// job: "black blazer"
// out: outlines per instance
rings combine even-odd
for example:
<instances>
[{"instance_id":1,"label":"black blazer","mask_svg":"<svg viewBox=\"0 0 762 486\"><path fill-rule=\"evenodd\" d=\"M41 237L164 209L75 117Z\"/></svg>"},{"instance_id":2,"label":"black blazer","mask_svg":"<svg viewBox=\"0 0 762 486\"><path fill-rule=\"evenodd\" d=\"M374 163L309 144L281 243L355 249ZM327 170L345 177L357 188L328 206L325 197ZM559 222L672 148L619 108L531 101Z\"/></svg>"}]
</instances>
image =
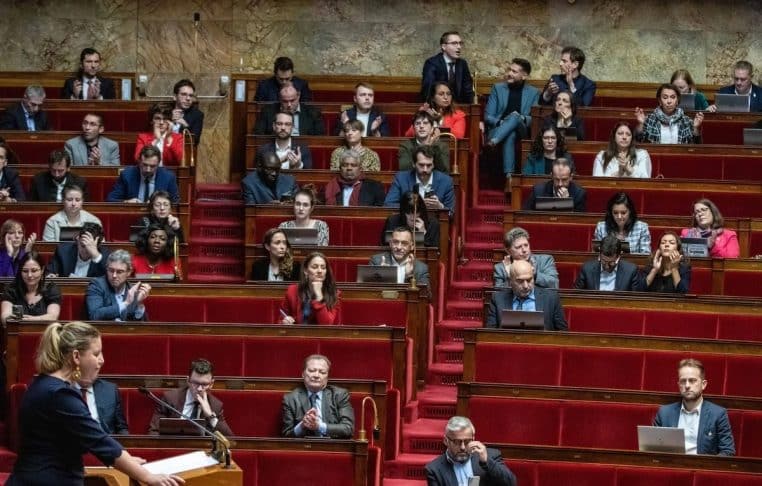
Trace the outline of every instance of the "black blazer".
<instances>
[{"instance_id":1,"label":"black blazer","mask_svg":"<svg viewBox=\"0 0 762 486\"><path fill-rule=\"evenodd\" d=\"M255 260L252 265L251 280L260 281L267 281L269 272L269 258ZM301 263L294 261L291 272L285 280L286 281L299 281L301 272Z\"/></svg>"},{"instance_id":2,"label":"black blazer","mask_svg":"<svg viewBox=\"0 0 762 486\"><path fill-rule=\"evenodd\" d=\"M431 94L432 88L435 82L439 81L448 82L448 71L446 63L444 59L444 55L441 51L440 53L427 59L424 64L422 72L422 77L421 96L423 100L427 100ZM461 104L469 105L473 103L474 94L473 87L473 80L467 62L462 58L455 61L455 73L453 86L451 86L454 101Z\"/></svg>"},{"instance_id":3,"label":"black blazer","mask_svg":"<svg viewBox=\"0 0 762 486\"><path fill-rule=\"evenodd\" d=\"M300 135L325 135L325 127L322 118L321 112L318 108L301 103L300 105L299 124L299 131ZM262 106L255 125L255 134L260 135L274 135L272 128L275 116L280 109L279 102L265 106Z\"/></svg>"},{"instance_id":4,"label":"black blazer","mask_svg":"<svg viewBox=\"0 0 762 486\"><path fill-rule=\"evenodd\" d=\"M368 125L365 128L365 136L372 136L370 129L371 125L376 118L380 116L382 119L381 123L378 128L381 136L390 136L390 130L387 119L385 114L379 110L375 106L371 108ZM339 113L335 122L334 133L335 135L339 135L345 125L341 121L341 113ZM357 119L357 110L356 106L354 106L346 111L349 122Z\"/></svg>"},{"instance_id":5,"label":"black blazer","mask_svg":"<svg viewBox=\"0 0 762 486\"><path fill-rule=\"evenodd\" d=\"M17 130L28 131L24 110L20 102L9 106L0 118L0 130ZM36 131L43 131L52 129L48 123L46 112L39 110L33 117L35 123Z\"/></svg>"},{"instance_id":6,"label":"black blazer","mask_svg":"<svg viewBox=\"0 0 762 486\"><path fill-rule=\"evenodd\" d=\"M2 172L2 178L0 181L0 189L8 189L10 196L18 201L24 201L26 198L18 173L15 169L5 166L0 172Z\"/></svg>"},{"instance_id":7,"label":"black blazer","mask_svg":"<svg viewBox=\"0 0 762 486\"><path fill-rule=\"evenodd\" d=\"M279 92L281 88L274 76L258 82L254 101L259 102L279 102ZM300 93L300 102L308 102L312 101L312 94L307 81L298 77L294 76L291 81L296 90Z\"/></svg>"},{"instance_id":8,"label":"black blazer","mask_svg":"<svg viewBox=\"0 0 762 486\"><path fill-rule=\"evenodd\" d=\"M538 197L554 197L554 191L553 180L546 182L537 184L533 187L529 197L523 206L523 209L528 210L535 210L535 202ZM569 192L574 202L574 211L579 212L586 212L586 192L583 188L572 182L569 184Z\"/></svg>"},{"instance_id":9,"label":"black blazer","mask_svg":"<svg viewBox=\"0 0 762 486\"><path fill-rule=\"evenodd\" d=\"M534 286L536 310L543 311L544 317L544 324L545 330L556 331L563 331L568 330L568 325L565 318L558 293L555 289L546 289ZM485 322L485 327L492 328L500 328L500 313L502 309L511 309L513 298L512 289L508 288L494 293L488 306Z\"/></svg>"},{"instance_id":10,"label":"black blazer","mask_svg":"<svg viewBox=\"0 0 762 486\"><path fill-rule=\"evenodd\" d=\"M477 454L472 454L470 460L473 474L480 478L479 486L517 486L516 477L505 464L499 450L487 447L487 454L488 458L486 463L481 463ZM445 453L435 458L425 466L426 477L428 486L457 486L458 482L451 462Z\"/></svg>"},{"instance_id":11,"label":"black blazer","mask_svg":"<svg viewBox=\"0 0 762 486\"><path fill-rule=\"evenodd\" d=\"M113 79L96 76L96 78L100 80L100 94L104 100L116 99L116 93ZM74 81L81 78L74 77L66 79L61 93L62 99L71 99L74 92ZM84 90L83 89L77 99L82 99Z\"/></svg>"},{"instance_id":12,"label":"black blazer","mask_svg":"<svg viewBox=\"0 0 762 486\"><path fill-rule=\"evenodd\" d=\"M424 246L429 247L439 247L440 231L439 221L433 216L429 216L429 219L426 223L426 232L424 235ZM401 226L407 226L406 220L398 213L396 213L387 217L381 237L381 246L388 246L388 244L385 240L385 235L386 231L392 231Z\"/></svg>"},{"instance_id":13,"label":"black blazer","mask_svg":"<svg viewBox=\"0 0 762 486\"><path fill-rule=\"evenodd\" d=\"M48 274L55 274L61 277L68 277L74 270L76 266L78 254L78 247L76 242L63 242L57 246L53 256L47 266L46 270ZM91 261L88 269L87 278L105 276L107 259L109 255L109 250L104 247L98 247L101 254L101 259L97 264Z\"/></svg>"},{"instance_id":14,"label":"black blazer","mask_svg":"<svg viewBox=\"0 0 762 486\"><path fill-rule=\"evenodd\" d=\"M29 199L31 201L52 202L56 202L57 187L49 171L45 171L35 175L32 181ZM83 195L86 202L88 199L87 186L85 178L70 172L67 175L66 185L75 185L79 187L83 190Z\"/></svg>"},{"instance_id":15,"label":"black blazer","mask_svg":"<svg viewBox=\"0 0 762 486\"><path fill-rule=\"evenodd\" d=\"M194 146L198 146L203 128L204 118L204 113L198 109L196 105L192 105L188 110L184 111L183 117L188 124L188 129L191 133L193 137Z\"/></svg>"},{"instance_id":16,"label":"black blazer","mask_svg":"<svg viewBox=\"0 0 762 486\"><path fill-rule=\"evenodd\" d=\"M620 259L618 265L614 291L645 291L643 277L635 264ZM584 263L574 283L574 289L600 290L600 280L601 266L599 260L595 259Z\"/></svg>"}]
</instances>

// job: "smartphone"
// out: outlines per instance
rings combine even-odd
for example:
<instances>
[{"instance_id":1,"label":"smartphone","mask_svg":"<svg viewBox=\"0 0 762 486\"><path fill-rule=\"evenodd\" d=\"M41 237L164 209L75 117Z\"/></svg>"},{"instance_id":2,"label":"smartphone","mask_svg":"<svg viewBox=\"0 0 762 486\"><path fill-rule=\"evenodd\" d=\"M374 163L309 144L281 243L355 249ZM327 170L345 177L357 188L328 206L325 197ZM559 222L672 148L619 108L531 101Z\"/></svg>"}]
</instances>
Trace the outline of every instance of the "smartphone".
<instances>
[{"instance_id":1,"label":"smartphone","mask_svg":"<svg viewBox=\"0 0 762 486\"><path fill-rule=\"evenodd\" d=\"M426 192L425 193L424 198L428 198L433 197L436 195L434 191L428 191Z\"/></svg>"}]
</instances>

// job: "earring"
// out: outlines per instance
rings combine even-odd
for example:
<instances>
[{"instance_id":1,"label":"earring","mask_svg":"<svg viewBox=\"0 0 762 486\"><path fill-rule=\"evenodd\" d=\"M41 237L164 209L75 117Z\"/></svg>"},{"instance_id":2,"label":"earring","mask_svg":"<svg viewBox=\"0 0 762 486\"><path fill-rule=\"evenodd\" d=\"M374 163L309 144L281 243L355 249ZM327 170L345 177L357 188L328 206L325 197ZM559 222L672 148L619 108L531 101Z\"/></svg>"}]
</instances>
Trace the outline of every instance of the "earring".
<instances>
[{"instance_id":1,"label":"earring","mask_svg":"<svg viewBox=\"0 0 762 486\"><path fill-rule=\"evenodd\" d=\"M75 381L79 381L81 377L81 371L79 365L77 365L75 370L73 371L72 376L73 380Z\"/></svg>"}]
</instances>

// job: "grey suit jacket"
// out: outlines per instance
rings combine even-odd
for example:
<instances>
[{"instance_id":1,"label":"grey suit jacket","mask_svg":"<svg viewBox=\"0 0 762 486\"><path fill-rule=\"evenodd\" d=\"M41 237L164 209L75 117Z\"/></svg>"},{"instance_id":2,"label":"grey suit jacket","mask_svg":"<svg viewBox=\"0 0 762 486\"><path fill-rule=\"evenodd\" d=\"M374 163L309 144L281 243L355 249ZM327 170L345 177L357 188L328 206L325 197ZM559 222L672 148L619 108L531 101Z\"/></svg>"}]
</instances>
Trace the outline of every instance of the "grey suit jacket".
<instances>
[{"instance_id":1,"label":"grey suit jacket","mask_svg":"<svg viewBox=\"0 0 762 486\"><path fill-rule=\"evenodd\" d=\"M544 312L544 320L545 330L568 330L568 327L558 293L555 290L545 289L537 287L534 288L536 303L535 301L536 310ZM511 288L494 293L488 307L485 319L485 327L492 328L500 328L500 313L502 309L511 309L514 297Z\"/></svg>"},{"instance_id":2,"label":"grey suit jacket","mask_svg":"<svg viewBox=\"0 0 762 486\"><path fill-rule=\"evenodd\" d=\"M417 285L429 285L429 269L427 264L417 259L414 261L414 267L413 271L415 276ZM393 255L389 252L374 255L370 258L369 265L382 265L382 257L385 257L386 263L390 265L393 260ZM409 279L405 280L409 282Z\"/></svg>"},{"instance_id":3,"label":"grey suit jacket","mask_svg":"<svg viewBox=\"0 0 762 486\"><path fill-rule=\"evenodd\" d=\"M119 147L118 143L103 136L99 136L97 145L101 152L101 161L100 165L104 166L109 165L120 165L120 160ZM77 136L66 141L64 149L68 152L72 159L72 165L88 165L88 160L86 143L81 136Z\"/></svg>"},{"instance_id":4,"label":"grey suit jacket","mask_svg":"<svg viewBox=\"0 0 762 486\"><path fill-rule=\"evenodd\" d=\"M503 82L493 85L485 110L485 121L488 129L492 129L498 125L503 120L510 96L509 88L506 82ZM527 127L531 126L531 107L538 104L540 93L538 89L525 82L521 93L520 114L524 116L524 123Z\"/></svg>"},{"instance_id":5,"label":"grey suit jacket","mask_svg":"<svg viewBox=\"0 0 762 486\"><path fill-rule=\"evenodd\" d=\"M552 255L536 254L531 254L530 259L534 265L535 273L534 277L536 287L559 289L559 278L554 259ZM508 273L502 261L494 265L493 276L493 287L510 287Z\"/></svg>"},{"instance_id":6,"label":"grey suit jacket","mask_svg":"<svg viewBox=\"0 0 762 486\"><path fill-rule=\"evenodd\" d=\"M488 448L487 451L488 458L486 463L480 463L477 454L472 454L471 459L471 465L474 475L480 478L479 486L516 486L517 482L516 477L505 464L499 450ZM458 482L451 462L445 453L439 456L427 464L425 467L427 482L427 486L457 486Z\"/></svg>"},{"instance_id":7,"label":"grey suit jacket","mask_svg":"<svg viewBox=\"0 0 762 486\"><path fill-rule=\"evenodd\" d=\"M644 280L636 265L620 259L617 270L614 291L643 291L644 287L643 282ZM600 277L601 269L600 262L596 259L584 263L580 271L574 284L574 289L600 290Z\"/></svg>"},{"instance_id":8,"label":"grey suit jacket","mask_svg":"<svg viewBox=\"0 0 762 486\"><path fill-rule=\"evenodd\" d=\"M354 412L349 400L349 392L342 388L329 385L322 391L321 410L322 421L327 424L327 435L332 438L343 439L352 439L354 432ZM286 437L295 437L294 430L310 407L308 392L303 385L284 396L282 404L283 420L282 435ZM307 431L309 435L316 435L311 431Z\"/></svg>"}]
</instances>

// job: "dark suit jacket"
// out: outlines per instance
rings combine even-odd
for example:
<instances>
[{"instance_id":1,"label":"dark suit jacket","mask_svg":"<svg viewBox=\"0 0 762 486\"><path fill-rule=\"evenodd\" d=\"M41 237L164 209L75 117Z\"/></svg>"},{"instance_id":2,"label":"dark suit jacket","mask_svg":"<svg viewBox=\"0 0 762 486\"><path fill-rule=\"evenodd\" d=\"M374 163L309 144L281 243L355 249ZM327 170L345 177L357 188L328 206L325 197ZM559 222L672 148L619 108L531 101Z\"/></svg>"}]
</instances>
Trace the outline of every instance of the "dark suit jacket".
<instances>
[{"instance_id":1,"label":"dark suit jacket","mask_svg":"<svg viewBox=\"0 0 762 486\"><path fill-rule=\"evenodd\" d=\"M245 204L264 204L275 201L279 201L282 196L286 194L294 195L298 190L298 186L294 177L287 174L279 174L274 191L263 182L259 175L258 171L254 170L241 180L242 194Z\"/></svg>"},{"instance_id":2,"label":"dark suit jacket","mask_svg":"<svg viewBox=\"0 0 762 486\"><path fill-rule=\"evenodd\" d=\"M298 141L296 137L291 137L291 145L294 150L299 147L302 159L303 169L312 169L312 157L308 146L304 143ZM275 141L264 144L258 147L256 153L255 165L259 163L263 156L268 153L275 153L276 151Z\"/></svg>"},{"instance_id":3,"label":"dark suit jacket","mask_svg":"<svg viewBox=\"0 0 762 486\"><path fill-rule=\"evenodd\" d=\"M113 79L96 76L100 81L100 93L104 100L116 99L116 93ZM74 91L74 81L81 78L72 77L66 80L62 92L62 99L71 99ZM82 99L83 97L84 91L83 89L77 99Z\"/></svg>"},{"instance_id":4,"label":"dark suit jacket","mask_svg":"<svg viewBox=\"0 0 762 486\"><path fill-rule=\"evenodd\" d=\"M0 181L0 189L8 189L10 196L18 201L24 201L26 198L18 173L15 169L14 169L7 166L2 169L2 178Z\"/></svg>"},{"instance_id":5,"label":"dark suit jacket","mask_svg":"<svg viewBox=\"0 0 762 486\"><path fill-rule=\"evenodd\" d=\"M140 186L143 182L141 178L140 169L136 166L131 166L124 169L120 174L114 186L106 199L107 202L121 202L129 199L138 197ZM168 192L174 205L180 202L176 176L173 172L163 167L156 168L155 185L154 191L163 190Z\"/></svg>"},{"instance_id":6,"label":"dark suit jacket","mask_svg":"<svg viewBox=\"0 0 762 486\"><path fill-rule=\"evenodd\" d=\"M267 259L258 259L252 264L251 279L257 281L267 281L268 279L270 259L266 258ZM301 263L294 261L292 267L292 271L284 281L299 281L301 273Z\"/></svg>"},{"instance_id":7,"label":"dark suit jacket","mask_svg":"<svg viewBox=\"0 0 762 486\"><path fill-rule=\"evenodd\" d=\"M76 266L78 254L78 246L76 242L63 242L57 246L53 256L47 266L46 271L57 275L60 277L68 277L74 270ZM101 259L97 264L91 261L88 270L87 277L91 278L104 276L106 271L106 262L110 251L105 247L99 248L101 255Z\"/></svg>"},{"instance_id":8,"label":"dark suit jacket","mask_svg":"<svg viewBox=\"0 0 762 486\"><path fill-rule=\"evenodd\" d=\"M188 129L191 133L193 137L193 142L195 146L198 146L203 128L204 118L204 113L198 109L197 105L192 105L189 109L184 111L183 117L188 124Z\"/></svg>"},{"instance_id":9,"label":"dark suit jacket","mask_svg":"<svg viewBox=\"0 0 762 486\"><path fill-rule=\"evenodd\" d=\"M33 177L29 199L31 201L52 202L56 202L57 187L49 171L45 171L37 174ZM85 201L88 201L87 184L84 178L69 171L67 175L66 185L76 185L82 189Z\"/></svg>"},{"instance_id":10,"label":"dark suit jacket","mask_svg":"<svg viewBox=\"0 0 762 486\"><path fill-rule=\"evenodd\" d=\"M735 452L734 440L726 409L704 399L702 403L699 421L697 448L697 454L706 454L734 456ZM681 401L672 404L661 406L654 419L653 425L663 427L677 427L679 420Z\"/></svg>"},{"instance_id":11,"label":"dark suit jacket","mask_svg":"<svg viewBox=\"0 0 762 486\"><path fill-rule=\"evenodd\" d=\"M435 216L429 215L428 221L425 224L426 228L426 232L424 236L424 242L423 246L430 247L439 247L440 233L439 223ZM388 246L388 242L386 240L386 231L392 231L399 227L407 227L407 220L398 213L396 213L387 217L381 237L381 246Z\"/></svg>"},{"instance_id":12,"label":"dark suit jacket","mask_svg":"<svg viewBox=\"0 0 762 486\"><path fill-rule=\"evenodd\" d=\"M580 74L574 81L576 90L573 96L578 107L591 105L597 88L596 83L582 74ZM560 91L569 90L569 86L565 75L555 74L550 77L558 86ZM555 96L551 96L550 101L545 101L541 94L539 99L540 104L549 105L553 105L555 101ZM543 93L548 88L549 81L542 91Z\"/></svg>"},{"instance_id":13,"label":"dark suit jacket","mask_svg":"<svg viewBox=\"0 0 762 486\"><path fill-rule=\"evenodd\" d=\"M321 111L315 107L301 103L299 117L299 135L325 135L325 127L322 118ZM274 135L272 127L276 115L280 109L279 103L262 106L256 120L254 133L258 135Z\"/></svg>"},{"instance_id":14,"label":"dark suit jacket","mask_svg":"<svg viewBox=\"0 0 762 486\"><path fill-rule=\"evenodd\" d=\"M224 436L230 436L234 435L225 419L222 402L211 394L207 392L210 407L218 420L216 426L213 430L221 432ZM163 396L163 400L182 413L185 402L188 386L186 385L180 388L166 391ZM159 433L159 424L160 418L180 418L173 412L165 407L157 405L151 420L148 433L154 435ZM206 426L211 429L211 425L207 419Z\"/></svg>"},{"instance_id":15,"label":"dark suit jacket","mask_svg":"<svg viewBox=\"0 0 762 486\"><path fill-rule=\"evenodd\" d=\"M321 410L322 421L327 424L327 435L332 438L343 439L352 439L354 432L354 412L349 399L349 392L342 388L329 385L322 391ZM284 396L282 404L283 418L282 435L286 437L295 437L294 429L301 421L305 414L310 408L309 395L307 389L302 385ZM311 431L307 431L310 435L314 435Z\"/></svg>"},{"instance_id":16,"label":"dark suit jacket","mask_svg":"<svg viewBox=\"0 0 762 486\"><path fill-rule=\"evenodd\" d=\"M396 173L384 203L385 206L399 207L402 195L407 192L412 191L416 181L416 173L414 169L409 171L401 171ZM432 188L439 200L449 212L451 216L455 209L455 197L452 179L448 174L435 170L432 173Z\"/></svg>"},{"instance_id":17,"label":"dark suit jacket","mask_svg":"<svg viewBox=\"0 0 762 486\"><path fill-rule=\"evenodd\" d=\"M615 285L615 291L644 291L643 279L641 274L635 264L620 259L617 270ZM580 271L574 284L574 289L600 290L600 280L601 266L599 260L595 259L584 263Z\"/></svg>"},{"instance_id":18,"label":"dark suit jacket","mask_svg":"<svg viewBox=\"0 0 762 486\"><path fill-rule=\"evenodd\" d=\"M93 390L100 423L104 431L109 434L129 434L127 422L123 413L119 391L116 385L108 381L99 378L93 384Z\"/></svg>"},{"instance_id":19,"label":"dark suit jacket","mask_svg":"<svg viewBox=\"0 0 762 486\"><path fill-rule=\"evenodd\" d=\"M418 285L429 285L429 278L430 278L428 265L424 262L416 258L413 271ZM369 263L371 265L381 265L382 261L382 257L384 257L388 265L393 261L393 256L390 251L374 255L370 258ZM410 281L410 279L406 279L406 283Z\"/></svg>"},{"instance_id":20,"label":"dark suit jacket","mask_svg":"<svg viewBox=\"0 0 762 486\"><path fill-rule=\"evenodd\" d=\"M370 130L370 126L377 117L381 117L382 121L378 128L381 136L390 136L390 130L387 119L385 114L379 110L375 106L371 108L368 125L365 128L365 136L372 136L372 132ZM345 126L341 121L341 113L339 113L335 122L334 131L334 135L339 135ZM346 111L349 122L350 121L357 119L357 110L356 106L354 106Z\"/></svg>"},{"instance_id":21,"label":"dark suit jacket","mask_svg":"<svg viewBox=\"0 0 762 486\"><path fill-rule=\"evenodd\" d=\"M120 314L119 309L114 290L110 285L106 276L92 278L86 290L84 313L86 320L102 320L106 321L115 320L119 318L125 321L148 320L147 310L140 319L135 318L135 313L137 306L134 302L126 308L123 314ZM128 283L127 288L131 288L132 284Z\"/></svg>"},{"instance_id":22,"label":"dark suit jacket","mask_svg":"<svg viewBox=\"0 0 762 486\"><path fill-rule=\"evenodd\" d=\"M546 289L534 286L536 310L543 311L545 330L568 330L568 327L557 291L550 289ZM500 313L502 309L512 309L513 296L512 289L508 288L494 293L488 307L485 322L485 327L500 328Z\"/></svg>"},{"instance_id":23,"label":"dark suit jacket","mask_svg":"<svg viewBox=\"0 0 762 486\"><path fill-rule=\"evenodd\" d=\"M503 461L500 451L496 449L488 448L487 451L488 458L487 463L480 463L478 454L471 454L471 466L474 474L480 477L480 486L517 486L517 481L515 476L508 468ZM427 486L458 486L458 482L452 464L445 453L439 456L430 462L425 466Z\"/></svg>"},{"instance_id":24,"label":"dark suit jacket","mask_svg":"<svg viewBox=\"0 0 762 486\"><path fill-rule=\"evenodd\" d=\"M423 100L427 100L431 93L432 88L435 82L439 81L448 82L448 69L444 58L444 54L441 52L426 60L423 67L422 74L421 96ZM472 104L474 100L473 81L467 62L462 58L455 61L455 66L454 86L451 86L454 101L461 104Z\"/></svg>"},{"instance_id":25,"label":"dark suit jacket","mask_svg":"<svg viewBox=\"0 0 762 486\"><path fill-rule=\"evenodd\" d=\"M366 178L362 180L362 185L360 186L359 201L359 206L383 206L385 198L385 191L383 186L380 182ZM335 196L336 201L336 205L341 205L342 201L341 189ZM326 197L325 191L328 187L327 185L323 190L323 195L322 200L325 201Z\"/></svg>"},{"instance_id":26,"label":"dark suit jacket","mask_svg":"<svg viewBox=\"0 0 762 486\"><path fill-rule=\"evenodd\" d=\"M762 112L762 87L753 83L750 95L750 112ZM735 94L735 85L728 85L730 86L725 86L718 90L718 94Z\"/></svg>"},{"instance_id":27,"label":"dark suit jacket","mask_svg":"<svg viewBox=\"0 0 762 486\"><path fill-rule=\"evenodd\" d=\"M279 102L279 92L281 88L274 76L258 82L255 94L255 102ZM296 90L300 93L300 101L304 102L308 102L312 101L312 94L307 81L298 77L294 76L291 81Z\"/></svg>"},{"instance_id":28,"label":"dark suit jacket","mask_svg":"<svg viewBox=\"0 0 762 486\"><path fill-rule=\"evenodd\" d=\"M533 187L529 197L523 206L523 209L528 210L535 210L535 202L538 197L554 197L554 191L553 180L546 182L537 184ZM586 212L586 190L573 182L571 182L569 186L569 191L570 195L574 201L574 211L579 212Z\"/></svg>"},{"instance_id":29,"label":"dark suit jacket","mask_svg":"<svg viewBox=\"0 0 762 486\"><path fill-rule=\"evenodd\" d=\"M24 110L20 102L9 106L0 118L0 130L17 130L28 131ZM52 129L48 123L47 116L45 112L41 110L34 115L34 118L36 131L43 131Z\"/></svg>"}]
</instances>

